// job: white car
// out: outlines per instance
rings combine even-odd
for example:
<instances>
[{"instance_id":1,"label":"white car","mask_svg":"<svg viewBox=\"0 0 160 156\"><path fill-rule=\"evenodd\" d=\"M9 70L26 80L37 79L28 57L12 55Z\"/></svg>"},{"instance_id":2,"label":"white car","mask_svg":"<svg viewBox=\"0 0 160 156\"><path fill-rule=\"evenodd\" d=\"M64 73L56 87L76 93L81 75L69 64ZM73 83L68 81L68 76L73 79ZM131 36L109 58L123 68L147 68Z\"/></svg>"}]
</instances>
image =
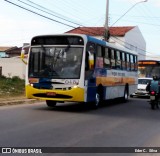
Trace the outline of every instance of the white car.
<instances>
[{"instance_id":1,"label":"white car","mask_svg":"<svg viewBox=\"0 0 160 156\"><path fill-rule=\"evenodd\" d=\"M136 93L131 94L130 97L137 96L149 96L149 92L146 91L147 84L151 82L153 79L154 78L138 78L138 87L136 91L134 92Z\"/></svg>"}]
</instances>

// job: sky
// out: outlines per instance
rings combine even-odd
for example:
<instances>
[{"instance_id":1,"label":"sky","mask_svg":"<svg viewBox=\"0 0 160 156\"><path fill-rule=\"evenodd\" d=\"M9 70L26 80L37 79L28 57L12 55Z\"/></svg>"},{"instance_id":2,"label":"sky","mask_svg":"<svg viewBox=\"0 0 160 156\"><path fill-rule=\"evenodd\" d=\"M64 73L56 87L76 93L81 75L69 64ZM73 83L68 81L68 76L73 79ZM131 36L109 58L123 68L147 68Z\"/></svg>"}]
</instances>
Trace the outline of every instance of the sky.
<instances>
[{"instance_id":1,"label":"sky","mask_svg":"<svg viewBox=\"0 0 160 156\"><path fill-rule=\"evenodd\" d=\"M21 47L25 43L30 43L30 41L33 36L45 34L52 34L63 33L72 29L79 26L89 26L93 27L104 26L105 21L106 7L106 0L5 0L0 0L0 7L1 5L0 14L0 46L16 46ZM146 53L149 57L149 55L155 56L160 58L160 0L149 0L146 2L141 2L144 0L109 0L109 26L138 26L146 42ZM124 17L123 15L127 12L127 13ZM26 9L25 11L22 7ZM10 3L16 4L14 5Z\"/></svg>"}]
</instances>

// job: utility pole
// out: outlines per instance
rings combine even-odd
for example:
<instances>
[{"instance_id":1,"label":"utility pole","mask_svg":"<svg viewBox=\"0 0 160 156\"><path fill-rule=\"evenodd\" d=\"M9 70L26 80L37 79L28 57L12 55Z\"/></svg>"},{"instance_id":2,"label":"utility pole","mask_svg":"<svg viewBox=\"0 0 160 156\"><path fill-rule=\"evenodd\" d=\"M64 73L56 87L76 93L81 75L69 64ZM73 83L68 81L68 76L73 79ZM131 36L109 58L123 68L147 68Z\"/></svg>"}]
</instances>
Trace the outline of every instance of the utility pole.
<instances>
[{"instance_id":1,"label":"utility pole","mask_svg":"<svg viewBox=\"0 0 160 156\"><path fill-rule=\"evenodd\" d=\"M106 0L106 12L105 23L104 28L105 26L104 38L107 42L109 39L109 26L108 25L109 21L108 23L109 13L109 0Z\"/></svg>"},{"instance_id":2,"label":"utility pole","mask_svg":"<svg viewBox=\"0 0 160 156\"><path fill-rule=\"evenodd\" d=\"M106 0L106 12L105 23L104 28L105 26L104 39L105 41L109 41L110 34L109 33L109 26L108 25L109 21L108 23L109 19L109 0ZM130 8L121 16L111 25L111 27L115 24L123 17L131 10L138 4L141 3L149 1L147 0L142 0L136 3Z\"/></svg>"}]
</instances>

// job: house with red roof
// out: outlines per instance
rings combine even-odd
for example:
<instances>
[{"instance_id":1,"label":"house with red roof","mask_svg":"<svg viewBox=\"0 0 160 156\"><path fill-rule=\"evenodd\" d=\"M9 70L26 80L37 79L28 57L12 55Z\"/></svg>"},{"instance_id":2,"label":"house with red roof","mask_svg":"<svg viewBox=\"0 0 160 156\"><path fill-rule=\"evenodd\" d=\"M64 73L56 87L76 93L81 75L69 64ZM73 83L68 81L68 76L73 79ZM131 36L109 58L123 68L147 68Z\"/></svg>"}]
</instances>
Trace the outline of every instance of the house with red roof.
<instances>
[{"instance_id":1,"label":"house with red roof","mask_svg":"<svg viewBox=\"0 0 160 156\"><path fill-rule=\"evenodd\" d=\"M144 38L138 26L124 26L120 27L110 27L109 29L109 33L110 37L109 38L109 42L117 46L125 47L131 50L138 52L139 57L138 55L139 60L143 60L146 59L146 43ZM70 33L85 34L96 37L97 38L104 40L105 28L103 27L78 27L76 28L71 30L65 33Z\"/></svg>"},{"instance_id":2,"label":"house with red roof","mask_svg":"<svg viewBox=\"0 0 160 156\"><path fill-rule=\"evenodd\" d=\"M0 49L0 58L4 58L9 57L6 53L6 50L10 49L12 47L5 47L1 46Z\"/></svg>"},{"instance_id":3,"label":"house with red roof","mask_svg":"<svg viewBox=\"0 0 160 156\"><path fill-rule=\"evenodd\" d=\"M8 77L18 76L19 77L23 79L25 78L26 71L25 68L26 70L26 65L21 61L20 56L22 47L19 47L15 46L13 47L0 47L0 76L2 75ZM27 55L29 47L27 47L25 48L26 52L26 56ZM29 44L24 44L24 46L28 45Z\"/></svg>"}]
</instances>

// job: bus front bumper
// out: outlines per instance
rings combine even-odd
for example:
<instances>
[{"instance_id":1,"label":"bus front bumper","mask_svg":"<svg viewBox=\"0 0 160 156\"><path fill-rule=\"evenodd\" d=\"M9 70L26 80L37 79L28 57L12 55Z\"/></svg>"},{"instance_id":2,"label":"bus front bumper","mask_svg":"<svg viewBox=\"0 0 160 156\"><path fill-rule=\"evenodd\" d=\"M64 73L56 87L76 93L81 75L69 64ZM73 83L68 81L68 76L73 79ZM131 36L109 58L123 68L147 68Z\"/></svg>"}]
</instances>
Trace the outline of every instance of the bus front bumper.
<instances>
[{"instance_id":1,"label":"bus front bumper","mask_svg":"<svg viewBox=\"0 0 160 156\"><path fill-rule=\"evenodd\" d=\"M30 85L27 85L26 88L26 97L30 99L47 100L59 101L63 102L67 101L72 102L84 102L84 98L85 92L83 88L75 87L77 88L72 88L69 90L55 90L39 89L34 88Z\"/></svg>"}]
</instances>

